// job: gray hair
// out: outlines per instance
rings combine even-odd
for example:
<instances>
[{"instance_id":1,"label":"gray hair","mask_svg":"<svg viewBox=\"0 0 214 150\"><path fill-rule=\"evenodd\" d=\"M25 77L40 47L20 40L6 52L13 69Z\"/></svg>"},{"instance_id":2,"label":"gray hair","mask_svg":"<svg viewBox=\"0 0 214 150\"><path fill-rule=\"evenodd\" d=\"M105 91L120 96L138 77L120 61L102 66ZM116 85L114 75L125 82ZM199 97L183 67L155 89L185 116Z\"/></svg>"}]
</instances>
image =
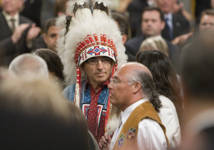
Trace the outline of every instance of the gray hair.
<instances>
[{"instance_id":1,"label":"gray hair","mask_svg":"<svg viewBox=\"0 0 214 150\"><path fill-rule=\"evenodd\" d=\"M162 105L161 106L161 101L159 100L159 96L157 91L156 90L152 75L145 71L140 70L138 69L134 69L131 73L127 74L128 83L129 85L132 84L136 82L140 82L141 84L142 91L149 100L150 102L153 106L157 112L161 111L159 110Z\"/></svg>"},{"instance_id":2,"label":"gray hair","mask_svg":"<svg viewBox=\"0 0 214 150\"><path fill-rule=\"evenodd\" d=\"M22 54L17 57L10 63L9 67L9 71L14 74L17 75L25 75L29 74L40 75L47 77L48 77L48 70L46 62L41 58L38 56L31 54Z\"/></svg>"}]
</instances>

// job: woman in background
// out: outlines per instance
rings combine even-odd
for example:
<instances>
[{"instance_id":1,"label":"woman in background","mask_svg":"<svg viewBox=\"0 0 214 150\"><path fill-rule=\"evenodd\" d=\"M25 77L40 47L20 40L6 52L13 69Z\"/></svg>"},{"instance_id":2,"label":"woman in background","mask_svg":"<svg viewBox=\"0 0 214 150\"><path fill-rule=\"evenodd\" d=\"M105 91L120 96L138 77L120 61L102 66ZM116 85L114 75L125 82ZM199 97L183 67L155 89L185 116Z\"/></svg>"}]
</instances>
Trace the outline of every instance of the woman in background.
<instances>
[{"instance_id":1,"label":"woman in background","mask_svg":"<svg viewBox=\"0 0 214 150\"><path fill-rule=\"evenodd\" d=\"M180 114L181 116L182 104L182 100L180 92L180 85L177 78L176 73L168 57L163 53L159 51L155 50L149 50L147 51L141 51L137 53L136 58L137 62L138 62L146 66L151 72L159 95L159 99L161 100L162 106L160 110L159 116L160 116L162 122L166 128L166 133L171 147L176 147L180 142L181 138L181 134L179 120L181 123Z\"/></svg>"}]
</instances>

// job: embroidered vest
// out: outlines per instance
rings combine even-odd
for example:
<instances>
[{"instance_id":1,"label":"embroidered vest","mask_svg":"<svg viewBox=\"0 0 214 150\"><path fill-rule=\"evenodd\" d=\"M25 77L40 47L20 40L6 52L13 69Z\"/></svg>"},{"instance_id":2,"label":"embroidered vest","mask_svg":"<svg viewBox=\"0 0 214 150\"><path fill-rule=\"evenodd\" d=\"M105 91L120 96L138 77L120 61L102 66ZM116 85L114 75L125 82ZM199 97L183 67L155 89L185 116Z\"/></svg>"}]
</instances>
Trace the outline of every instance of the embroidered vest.
<instances>
[{"instance_id":1,"label":"embroidered vest","mask_svg":"<svg viewBox=\"0 0 214 150\"><path fill-rule=\"evenodd\" d=\"M162 125L161 121L157 113L154 108L151 104L150 102L144 102L133 111L125 123L122 129L114 146L113 150L120 150L118 149L124 150L129 149L138 150L137 137L138 129L138 125L140 121L146 118L148 118L152 119L158 123L159 123L164 132L167 141L168 149L169 147L169 143L166 135L166 131L164 125Z\"/></svg>"}]
</instances>

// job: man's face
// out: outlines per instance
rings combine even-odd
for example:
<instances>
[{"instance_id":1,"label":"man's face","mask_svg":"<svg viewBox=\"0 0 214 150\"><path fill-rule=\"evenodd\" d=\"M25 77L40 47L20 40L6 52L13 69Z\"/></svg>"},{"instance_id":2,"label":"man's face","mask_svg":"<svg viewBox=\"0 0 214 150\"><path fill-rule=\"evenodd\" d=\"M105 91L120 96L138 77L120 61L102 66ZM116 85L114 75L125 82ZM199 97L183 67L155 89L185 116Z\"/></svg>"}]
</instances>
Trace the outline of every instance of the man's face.
<instances>
[{"instance_id":1,"label":"man's face","mask_svg":"<svg viewBox=\"0 0 214 150\"><path fill-rule=\"evenodd\" d=\"M5 11L9 14L11 14L18 13L21 8L22 8L23 4L23 1L25 0L1 0L1 4L4 11Z\"/></svg>"},{"instance_id":2,"label":"man's face","mask_svg":"<svg viewBox=\"0 0 214 150\"><path fill-rule=\"evenodd\" d=\"M203 32L204 31L210 31L210 30L214 31L214 16L210 15L205 15L201 18L199 26L199 30Z\"/></svg>"},{"instance_id":3,"label":"man's face","mask_svg":"<svg viewBox=\"0 0 214 150\"><path fill-rule=\"evenodd\" d=\"M112 65L113 63L111 58L103 56L104 57L100 56L101 57L94 57L87 60L82 66L83 72L84 70L89 80L92 85L100 85L108 80L109 76L110 77Z\"/></svg>"},{"instance_id":4,"label":"man's face","mask_svg":"<svg viewBox=\"0 0 214 150\"><path fill-rule=\"evenodd\" d=\"M44 40L47 45L49 49L54 50L56 51L56 47L57 41L59 37L58 32L59 34L59 30L56 26L53 26L49 27L47 34L44 35Z\"/></svg>"},{"instance_id":5,"label":"man's face","mask_svg":"<svg viewBox=\"0 0 214 150\"><path fill-rule=\"evenodd\" d=\"M156 2L158 6L164 14L167 14L173 11L173 7L174 7L175 0L156 0Z\"/></svg>"},{"instance_id":6,"label":"man's face","mask_svg":"<svg viewBox=\"0 0 214 150\"><path fill-rule=\"evenodd\" d=\"M128 68L119 68L115 73L111 82L108 86L108 87L110 90L110 102L114 105L121 109L121 110L125 110L129 105L130 97L132 93L132 84L129 84L128 77L129 70L126 69Z\"/></svg>"},{"instance_id":7,"label":"man's face","mask_svg":"<svg viewBox=\"0 0 214 150\"><path fill-rule=\"evenodd\" d=\"M163 29L164 29L165 23L164 21L161 21L160 17L160 13L158 11L154 10L155 11L145 11L142 15L142 24L141 28L142 32L145 37L148 37L160 35Z\"/></svg>"}]
</instances>

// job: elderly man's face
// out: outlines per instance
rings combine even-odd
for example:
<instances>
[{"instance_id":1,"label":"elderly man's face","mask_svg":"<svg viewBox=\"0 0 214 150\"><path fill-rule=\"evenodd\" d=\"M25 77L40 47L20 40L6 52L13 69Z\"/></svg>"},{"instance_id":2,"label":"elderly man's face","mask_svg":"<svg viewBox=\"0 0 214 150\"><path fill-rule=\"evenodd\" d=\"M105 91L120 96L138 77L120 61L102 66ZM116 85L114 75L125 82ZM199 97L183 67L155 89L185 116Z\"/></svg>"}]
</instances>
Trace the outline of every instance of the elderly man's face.
<instances>
[{"instance_id":1,"label":"elderly man's face","mask_svg":"<svg viewBox=\"0 0 214 150\"><path fill-rule=\"evenodd\" d=\"M83 64L82 68L85 72L89 80L92 85L100 85L106 81L107 81L110 76L111 72L112 64L113 64L112 62L113 60L111 58L107 57L94 57L89 59Z\"/></svg>"},{"instance_id":2,"label":"elderly man's face","mask_svg":"<svg viewBox=\"0 0 214 150\"><path fill-rule=\"evenodd\" d=\"M173 7L174 7L175 0L156 0L156 2L158 6L161 10L161 12L162 10L164 14L167 14L173 11Z\"/></svg>"},{"instance_id":3,"label":"elderly man's face","mask_svg":"<svg viewBox=\"0 0 214 150\"><path fill-rule=\"evenodd\" d=\"M126 67L122 67L117 70L114 75L113 78L108 86L108 87L110 90L110 102L114 105L121 109L121 110L125 110L129 105L130 97L132 94L132 87L133 85L129 83L128 76L128 75L130 68Z\"/></svg>"},{"instance_id":4,"label":"elderly man's face","mask_svg":"<svg viewBox=\"0 0 214 150\"><path fill-rule=\"evenodd\" d=\"M24 1L25 0L1 0L1 2L3 10L7 12L8 14L15 13L19 12L19 11L23 5Z\"/></svg>"},{"instance_id":5,"label":"elderly man's face","mask_svg":"<svg viewBox=\"0 0 214 150\"><path fill-rule=\"evenodd\" d=\"M204 31L210 31L210 30L214 31L214 16L210 15L205 15L201 18L199 26L199 30L203 32Z\"/></svg>"},{"instance_id":6,"label":"elderly man's face","mask_svg":"<svg viewBox=\"0 0 214 150\"><path fill-rule=\"evenodd\" d=\"M141 27L143 35L146 37L156 36L161 34L162 30L164 29L165 23L164 21L161 21L160 14L158 11L154 10L155 11L145 11L142 16L142 27Z\"/></svg>"}]
</instances>

